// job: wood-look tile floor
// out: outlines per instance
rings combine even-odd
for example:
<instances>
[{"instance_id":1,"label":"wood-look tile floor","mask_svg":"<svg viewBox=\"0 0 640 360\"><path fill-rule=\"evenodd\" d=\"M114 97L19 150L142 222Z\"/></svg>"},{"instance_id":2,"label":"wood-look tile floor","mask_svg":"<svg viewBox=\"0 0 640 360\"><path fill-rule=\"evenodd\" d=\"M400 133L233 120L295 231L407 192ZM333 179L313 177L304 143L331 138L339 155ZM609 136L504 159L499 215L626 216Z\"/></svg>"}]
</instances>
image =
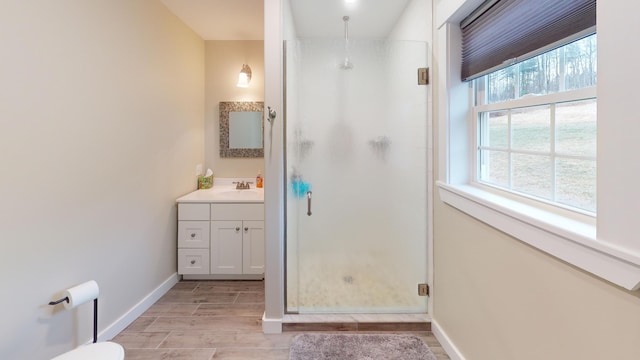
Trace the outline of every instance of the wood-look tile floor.
<instances>
[{"instance_id":1,"label":"wood-look tile floor","mask_svg":"<svg viewBox=\"0 0 640 360\"><path fill-rule=\"evenodd\" d=\"M280 334L263 334L261 320L264 310L264 281L181 281L137 319L112 340L125 347L125 359L130 360L142 360L161 359L182 360L245 359L284 360L288 359L291 339L302 331L286 331ZM450 359L430 331L408 331L403 333L418 335L431 349L439 360Z\"/></svg>"}]
</instances>

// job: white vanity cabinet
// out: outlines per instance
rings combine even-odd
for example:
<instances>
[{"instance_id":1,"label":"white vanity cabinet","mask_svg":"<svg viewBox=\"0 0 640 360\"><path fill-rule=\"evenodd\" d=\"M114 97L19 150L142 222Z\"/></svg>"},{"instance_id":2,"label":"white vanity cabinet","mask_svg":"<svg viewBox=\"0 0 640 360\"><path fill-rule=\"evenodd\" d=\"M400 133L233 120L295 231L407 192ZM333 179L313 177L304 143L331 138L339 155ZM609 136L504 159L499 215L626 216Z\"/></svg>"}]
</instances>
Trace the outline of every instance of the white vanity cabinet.
<instances>
[{"instance_id":1,"label":"white vanity cabinet","mask_svg":"<svg viewBox=\"0 0 640 360\"><path fill-rule=\"evenodd\" d=\"M265 253L264 242L264 208L263 203L178 203L178 273L187 279L251 279L262 278L264 273Z\"/></svg>"},{"instance_id":2,"label":"white vanity cabinet","mask_svg":"<svg viewBox=\"0 0 640 360\"><path fill-rule=\"evenodd\" d=\"M211 205L211 245L210 250L211 272L219 274L264 274L264 204L235 204L221 203Z\"/></svg>"}]
</instances>

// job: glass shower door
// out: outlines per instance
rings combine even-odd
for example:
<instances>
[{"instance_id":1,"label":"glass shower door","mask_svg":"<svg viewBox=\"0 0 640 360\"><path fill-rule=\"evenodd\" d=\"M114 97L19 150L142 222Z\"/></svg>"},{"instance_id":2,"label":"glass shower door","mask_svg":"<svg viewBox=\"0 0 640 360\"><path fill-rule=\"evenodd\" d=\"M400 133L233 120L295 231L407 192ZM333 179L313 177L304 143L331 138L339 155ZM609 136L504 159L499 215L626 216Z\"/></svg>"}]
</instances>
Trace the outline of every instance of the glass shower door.
<instances>
[{"instance_id":1,"label":"glass shower door","mask_svg":"<svg viewBox=\"0 0 640 360\"><path fill-rule=\"evenodd\" d=\"M286 253L286 312L314 313L426 313L426 297L417 296L418 283L427 283L427 86L417 84L417 69L427 67L427 43L414 41L372 40L351 40L348 50L340 40L298 40L285 42L286 92L285 96L287 196ZM344 66L347 55L349 66Z\"/></svg>"}]
</instances>

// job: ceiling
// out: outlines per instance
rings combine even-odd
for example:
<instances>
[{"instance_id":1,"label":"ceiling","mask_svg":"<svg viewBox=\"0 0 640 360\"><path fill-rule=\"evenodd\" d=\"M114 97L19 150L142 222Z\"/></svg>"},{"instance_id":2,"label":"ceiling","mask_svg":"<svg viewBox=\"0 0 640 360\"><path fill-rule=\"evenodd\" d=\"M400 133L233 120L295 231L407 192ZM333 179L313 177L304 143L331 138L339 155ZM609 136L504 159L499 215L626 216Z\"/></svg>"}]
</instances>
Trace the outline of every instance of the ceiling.
<instances>
[{"instance_id":1,"label":"ceiling","mask_svg":"<svg viewBox=\"0 0 640 360\"><path fill-rule=\"evenodd\" d=\"M301 38L317 37L324 38L339 38L344 36L344 27L343 16L349 15L349 36L353 38L383 38L390 32L410 0L355 0L351 3L341 0L290 0L297 36ZM205 40L264 40L264 0L160 0L177 16Z\"/></svg>"},{"instance_id":2,"label":"ceiling","mask_svg":"<svg viewBox=\"0 0 640 360\"><path fill-rule=\"evenodd\" d=\"M172 12L205 40L264 40L263 0L160 0Z\"/></svg>"},{"instance_id":3,"label":"ceiling","mask_svg":"<svg viewBox=\"0 0 640 360\"><path fill-rule=\"evenodd\" d=\"M291 0L291 5L297 36L301 38L317 37L322 38L340 38L344 36L344 27L343 16L349 16L349 37L354 38L385 38L392 29L408 4L409 0L358 0L348 3L344 0Z\"/></svg>"}]
</instances>

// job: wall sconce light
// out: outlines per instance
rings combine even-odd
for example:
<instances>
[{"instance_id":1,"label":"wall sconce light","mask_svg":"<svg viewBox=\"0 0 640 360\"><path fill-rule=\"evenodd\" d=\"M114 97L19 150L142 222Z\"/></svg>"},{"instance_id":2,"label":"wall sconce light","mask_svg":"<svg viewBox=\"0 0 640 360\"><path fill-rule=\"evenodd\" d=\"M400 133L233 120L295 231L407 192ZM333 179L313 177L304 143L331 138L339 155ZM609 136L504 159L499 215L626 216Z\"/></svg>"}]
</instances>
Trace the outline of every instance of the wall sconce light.
<instances>
[{"instance_id":1,"label":"wall sconce light","mask_svg":"<svg viewBox=\"0 0 640 360\"><path fill-rule=\"evenodd\" d=\"M252 76L251 68L247 65L245 64L244 63L240 73L239 74L238 80L237 87L241 87L244 88L248 87L250 81Z\"/></svg>"}]
</instances>

